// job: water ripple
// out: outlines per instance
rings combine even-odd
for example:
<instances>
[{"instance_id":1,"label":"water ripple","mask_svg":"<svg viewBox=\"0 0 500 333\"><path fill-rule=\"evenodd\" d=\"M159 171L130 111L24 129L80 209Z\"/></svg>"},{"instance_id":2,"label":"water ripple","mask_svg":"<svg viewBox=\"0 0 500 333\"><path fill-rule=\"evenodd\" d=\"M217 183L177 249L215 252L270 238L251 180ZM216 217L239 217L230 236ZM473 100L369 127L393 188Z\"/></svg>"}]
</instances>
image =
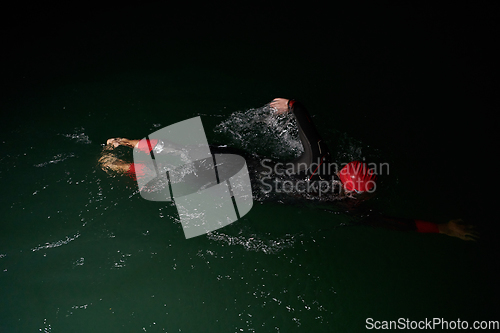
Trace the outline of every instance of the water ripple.
<instances>
[{"instance_id":1,"label":"water ripple","mask_svg":"<svg viewBox=\"0 0 500 333\"><path fill-rule=\"evenodd\" d=\"M50 243L48 243L48 242L43 245L40 245L36 247L31 249L33 252L38 251L43 249L47 249L52 248L59 247L63 245L67 244L72 241L80 237L80 233L78 231L74 236L70 237L68 236L67 235L65 239Z\"/></svg>"},{"instance_id":2,"label":"water ripple","mask_svg":"<svg viewBox=\"0 0 500 333\"><path fill-rule=\"evenodd\" d=\"M233 236L216 231L214 231L207 234L208 238L219 242L223 242L229 245L235 245L244 247L246 251L262 252L268 254L274 254L279 252L284 249L293 247L296 241L296 235L287 234L282 238L274 240L272 239L263 239L256 235L244 236Z\"/></svg>"}]
</instances>

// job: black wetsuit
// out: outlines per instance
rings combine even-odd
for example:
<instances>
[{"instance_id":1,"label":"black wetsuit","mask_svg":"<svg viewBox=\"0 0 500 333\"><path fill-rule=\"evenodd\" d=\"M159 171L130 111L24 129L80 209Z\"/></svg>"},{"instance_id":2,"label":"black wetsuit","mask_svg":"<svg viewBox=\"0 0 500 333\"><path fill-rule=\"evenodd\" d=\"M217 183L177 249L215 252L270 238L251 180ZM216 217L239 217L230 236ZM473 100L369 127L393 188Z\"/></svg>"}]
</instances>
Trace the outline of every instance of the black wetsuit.
<instances>
[{"instance_id":1,"label":"black wetsuit","mask_svg":"<svg viewBox=\"0 0 500 333\"><path fill-rule=\"evenodd\" d=\"M329 149L317 131L306 108L299 102L291 99L288 103L288 108L294 115L296 119L299 132L299 136L303 145L304 151L300 156L290 163L287 163L287 169L290 173L309 180L315 180L319 179L326 180L330 180L336 174L330 168L326 167L330 165L331 159Z\"/></svg>"}]
</instances>

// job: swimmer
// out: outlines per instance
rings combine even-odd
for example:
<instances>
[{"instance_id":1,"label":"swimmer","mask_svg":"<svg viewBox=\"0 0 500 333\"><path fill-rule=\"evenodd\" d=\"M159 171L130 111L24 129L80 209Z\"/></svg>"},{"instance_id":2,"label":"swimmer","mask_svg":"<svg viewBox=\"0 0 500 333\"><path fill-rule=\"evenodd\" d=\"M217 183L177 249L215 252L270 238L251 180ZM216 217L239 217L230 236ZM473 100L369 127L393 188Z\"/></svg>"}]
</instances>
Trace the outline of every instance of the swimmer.
<instances>
[{"instance_id":1,"label":"swimmer","mask_svg":"<svg viewBox=\"0 0 500 333\"><path fill-rule=\"evenodd\" d=\"M262 158L246 152L235 152L246 158L254 192L258 197L265 188L268 192L280 192L316 200L327 201L346 200L356 205L369 198L374 194L376 188L377 176L374 170L369 167L367 163L355 161L349 163L339 170L331 160L329 149L317 131L306 108L299 101L282 98L275 98L269 105L277 115L292 113L295 117L304 151L299 157L286 163L281 163ZM162 153L183 154L182 149L165 143L160 140L132 140L124 138L112 138L107 140L105 148L99 162L103 170L117 174L125 174L133 178L140 177L149 172L143 163L129 163L114 156L113 151L116 147L123 146L137 149L146 153L161 151ZM466 240L476 240L479 235L473 227L466 224L461 220L452 220L446 223L440 224L425 221L390 217L372 214L365 224L403 231L413 231L425 233L440 233ZM235 153L231 148L216 146L210 146L212 153ZM284 184L295 189L293 191L284 191Z\"/></svg>"}]
</instances>

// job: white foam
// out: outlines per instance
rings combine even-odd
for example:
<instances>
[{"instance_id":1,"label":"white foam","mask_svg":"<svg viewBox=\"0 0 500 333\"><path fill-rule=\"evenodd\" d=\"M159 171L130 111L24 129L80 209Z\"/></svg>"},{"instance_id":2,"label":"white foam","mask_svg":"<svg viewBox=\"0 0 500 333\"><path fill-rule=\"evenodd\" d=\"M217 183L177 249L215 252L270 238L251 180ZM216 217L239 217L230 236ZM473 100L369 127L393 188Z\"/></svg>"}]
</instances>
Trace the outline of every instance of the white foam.
<instances>
[{"instance_id":1,"label":"white foam","mask_svg":"<svg viewBox=\"0 0 500 333\"><path fill-rule=\"evenodd\" d=\"M79 237L80 237L80 233L78 231L74 236L70 237L68 236L64 239L50 243L48 243L48 242L43 245L40 245L36 247L31 249L33 252L45 249L48 249L62 246L63 245L67 244L76 239Z\"/></svg>"}]
</instances>

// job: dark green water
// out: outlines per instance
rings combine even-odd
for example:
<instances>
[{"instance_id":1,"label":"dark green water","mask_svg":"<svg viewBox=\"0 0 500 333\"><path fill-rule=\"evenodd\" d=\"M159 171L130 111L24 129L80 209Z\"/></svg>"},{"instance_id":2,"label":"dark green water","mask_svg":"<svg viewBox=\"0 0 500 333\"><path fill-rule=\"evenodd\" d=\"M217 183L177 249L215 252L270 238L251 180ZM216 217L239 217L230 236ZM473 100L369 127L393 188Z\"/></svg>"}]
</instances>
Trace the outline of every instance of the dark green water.
<instances>
[{"instance_id":1,"label":"dark green water","mask_svg":"<svg viewBox=\"0 0 500 333\"><path fill-rule=\"evenodd\" d=\"M486 36L491 17L460 10L471 18L467 27L449 11L408 6L356 9L337 8L331 13L293 8L231 9L231 13L207 11L211 8L172 12L167 5L151 4L137 7L85 9L76 14L67 8L61 13L37 6L9 26L2 106L0 183L2 187L0 231L0 332L366 332L365 319L384 320L439 318L450 321L498 320L496 228L485 212L493 195L489 179L480 172L494 153L489 95ZM124 177L109 177L96 166L103 142L112 137L142 138L157 129L200 114L209 142L238 143L235 137L213 130L235 112L261 107L275 97L294 97L307 105L319 129L341 163L355 156L390 164L390 173L382 180L378 194L366 207L391 215L442 222L461 217L480 226L484 236L475 244L441 235L406 233L348 225L352 218L340 210L334 214L313 203L284 204L258 201L244 218L210 235L185 240L175 206L141 199L134 182ZM265 149L256 144L247 148L256 152Z\"/></svg>"}]
</instances>

